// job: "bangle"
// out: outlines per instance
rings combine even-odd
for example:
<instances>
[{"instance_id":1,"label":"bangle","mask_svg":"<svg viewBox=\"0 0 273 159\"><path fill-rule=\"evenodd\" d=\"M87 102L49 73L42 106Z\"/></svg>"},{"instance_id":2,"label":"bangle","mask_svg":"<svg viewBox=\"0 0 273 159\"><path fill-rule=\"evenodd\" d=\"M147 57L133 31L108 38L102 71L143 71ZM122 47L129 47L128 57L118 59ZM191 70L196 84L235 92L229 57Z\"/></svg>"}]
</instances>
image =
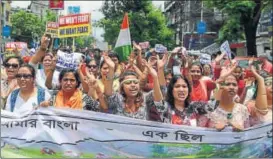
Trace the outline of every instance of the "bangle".
<instances>
[{"instance_id":1,"label":"bangle","mask_svg":"<svg viewBox=\"0 0 273 159\"><path fill-rule=\"evenodd\" d=\"M267 108L262 110L263 109L257 109L259 108L255 107L256 110L262 113L267 113L268 111L268 109Z\"/></svg>"}]
</instances>

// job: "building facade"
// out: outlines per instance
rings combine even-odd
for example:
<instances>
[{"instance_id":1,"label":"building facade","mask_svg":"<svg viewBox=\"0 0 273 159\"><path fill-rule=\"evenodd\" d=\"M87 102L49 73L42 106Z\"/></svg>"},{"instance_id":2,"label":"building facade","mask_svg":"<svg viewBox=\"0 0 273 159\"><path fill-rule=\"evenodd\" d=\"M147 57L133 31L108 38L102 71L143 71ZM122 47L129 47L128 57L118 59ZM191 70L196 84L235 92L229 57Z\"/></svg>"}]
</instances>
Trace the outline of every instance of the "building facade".
<instances>
[{"instance_id":1,"label":"building facade","mask_svg":"<svg viewBox=\"0 0 273 159\"><path fill-rule=\"evenodd\" d=\"M1 20L0 25L0 34L1 36L0 41L1 39L0 44L0 52L3 52L4 50L4 46L6 41L10 41L10 38L8 37L3 37L2 32L2 28L5 26L10 26L11 28L11 21L10 17L11 13L11 0L7 0L9 1L1 1L0 9L0 13L1 17L0 15Z\"/></svg>"},{"instance_id":2,"label":"building facade","mask_svg":"<svg viewBox=\"0 0 273 159\"><path fill-rule=\"evenodd\" d=\"M31 0L31 3L29 7L30 11L38 16L42 19L43 19L43 18L46 14L46 10L48 10L49 6L49 1L43 1Z\"/></svg>"},{"instance_id":3,"label":"building facade","mask_svg":"<svg viewBox=\"0 0 273 159\"><path fill-rule=\"evenodd\" d=\"M261 15L258 26L256 34L257 38L256 41L258 57L260 55L265 55L266 53L266 51L271 50L272 53L272 34L273 16L273 11L272 9L270 10L264 10Z\"/></svg>"},{"instance_id":4,"label":"building facade","mask_svg":"<svg viewBox=\"0 0 273 159\"><path fill-rule=\"evenodd\" d=\"M174 38L176 42L176 45L182 45L188 49L199 50L213 43L215 38L217 38L218 32L220 28L223 23L223 18L221 13L215 9L209 9L204 7L201 0L190 0L176 1L173 0L164 2L164 13L166 17L168 27L172 28L175 32ZM197 25L201 20L206 23L206 32L202 35L197 33Z\"/></svg>"}]
</instances>

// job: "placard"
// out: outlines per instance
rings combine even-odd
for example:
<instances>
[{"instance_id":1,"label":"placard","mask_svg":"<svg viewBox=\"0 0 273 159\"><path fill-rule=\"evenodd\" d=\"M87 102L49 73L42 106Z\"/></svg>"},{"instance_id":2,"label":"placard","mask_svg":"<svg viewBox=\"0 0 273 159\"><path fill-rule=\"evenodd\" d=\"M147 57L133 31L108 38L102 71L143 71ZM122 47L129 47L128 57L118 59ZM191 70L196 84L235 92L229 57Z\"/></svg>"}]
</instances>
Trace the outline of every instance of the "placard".
<instances>
[{"instance_id":1,"label":"placard","mask_svg":"<svg viewBox=\"0 0 273 159\"><path fill-rule=\"evenodd\" d=\"M68 68L76 70L82 59L82 58L84 55L80 53L66 53L59 50L58 49L57 56L56 68L59 72L60 71L64 69Z\"/></svg>"},{"instance_id":2,"label":"placard","mask_svg":"<svg viewBox=\"0 0 273 159\"><path fill-rule=\"evenodd\" d=\"M211 56L207 54L201 54L200 57L200 63L203 64L211 64Z\"/></svg>"},{"instance_id":3,"label":"placard","mask_svg":"<svg viewBox=\"0 0 273 159\"><path fill-rule=\"evenodd\" d=\"M58 37L61 38L73 37L82 36L87 36L91 34L90 13L85 13L87 14L77 14L65 16L60 17L59 20L59 24Z\"/></svg>"},{"instance_id":4,"label":"placard","mask_svg":"<svg viewBox=\"0 0 273 159\"><path fill-rule=\"evenodd\" d=\"M156 44L155 47L155 52L160 53L165 53L167 50L167 48L161 44Z\"/></svg>"},{"instance_id":5,"label":"placard","mask_svg":"<svg viewBox=\"0 0 273 159\"><path fill-rule=\"evenodd\" d=\"M231 59L231 51L230 46L228 41L225 41L220 47L221 52L225 52L228 58Z\"/></svg>"},{"instance_id":6,"label":"placard","mask_svg":"<svg viewBox=\"0 0 273 159\"><path fill-rule=\"evenodd\" d=\"M50 34L52 38L57 38L58 36L58 23L56 22L48 22L47 25L45 33L48 34Z\"/></svg>"},{"instance_id":7,"label":"placard","mask_svg":"<svg viewBox=\"0 0 273 159\"><path fill-rule=\"evenodd\" d=\"M19 51L23 49L23 48L27 48L27 43L23 42L7 42L5 46L5 49L8 50L12 50L16 48L16 46Z\"/></svg>"}]
</instances>

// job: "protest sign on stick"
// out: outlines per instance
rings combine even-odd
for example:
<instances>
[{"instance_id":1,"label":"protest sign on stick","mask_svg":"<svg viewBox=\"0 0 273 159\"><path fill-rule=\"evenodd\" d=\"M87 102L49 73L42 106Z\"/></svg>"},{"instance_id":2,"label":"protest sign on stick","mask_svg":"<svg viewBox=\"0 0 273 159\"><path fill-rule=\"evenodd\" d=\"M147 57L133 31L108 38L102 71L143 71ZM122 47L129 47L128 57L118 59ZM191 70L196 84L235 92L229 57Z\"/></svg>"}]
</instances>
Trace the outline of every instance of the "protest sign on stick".
<instances>
[{"instance_id":1,"label":"protest sign on stick","mask_svg":"<svg viewBox=\"0 0 273 159\"><path fill-rule=\"evenodd\" d=\"M225 41L220 47L220 51L223 52L225 52L228 58L231 59L231 51L230 46L228 41Z\"/></svg>"}]
</instances>

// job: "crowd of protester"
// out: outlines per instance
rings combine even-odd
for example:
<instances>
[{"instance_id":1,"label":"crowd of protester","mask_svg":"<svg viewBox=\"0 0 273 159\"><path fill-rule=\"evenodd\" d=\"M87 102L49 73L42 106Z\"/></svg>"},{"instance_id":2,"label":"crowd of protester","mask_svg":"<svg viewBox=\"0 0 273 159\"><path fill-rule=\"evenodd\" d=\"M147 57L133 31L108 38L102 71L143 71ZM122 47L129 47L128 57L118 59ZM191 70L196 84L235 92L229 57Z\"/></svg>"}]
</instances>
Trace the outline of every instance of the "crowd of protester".
<instances>
[{"instance_id":1,"label":"crowd of protester","mask_svg":"<svg viewBox=\"0 0 273 159\"><path fill-rule=\"evenodd\" d=\"M246 128L265 122L272 121L272 62L265 58L257 65L257 58L249 58L249 68L243 68L238 65L238 61L226 58L226 52L219 53L213 56L211 63L201 64L198 56L189 56L183 47L177 47L172 52L158 53L152 48L147 55L138 44L134 43L134 50L127 61L120 62L118 54L112 51L86 55L82 60L77 70L69 69L64 69L59 72L56 68L56 53L48 52L47 37L42 37L40 47L28 61L24 61L18 54L4 59L1 69L1 102L2 109L17 113L21 113L42 107L53 107L67 109L74 109L101 112L139 119L189 126L214 128L220 131L225 130L240 131ZM265 71L262 66L265 62L271 64L271 71ZM179 68L179 73L173 73L174 67Z\"/></svg>"}]
</instances>

